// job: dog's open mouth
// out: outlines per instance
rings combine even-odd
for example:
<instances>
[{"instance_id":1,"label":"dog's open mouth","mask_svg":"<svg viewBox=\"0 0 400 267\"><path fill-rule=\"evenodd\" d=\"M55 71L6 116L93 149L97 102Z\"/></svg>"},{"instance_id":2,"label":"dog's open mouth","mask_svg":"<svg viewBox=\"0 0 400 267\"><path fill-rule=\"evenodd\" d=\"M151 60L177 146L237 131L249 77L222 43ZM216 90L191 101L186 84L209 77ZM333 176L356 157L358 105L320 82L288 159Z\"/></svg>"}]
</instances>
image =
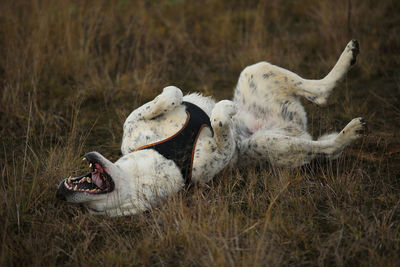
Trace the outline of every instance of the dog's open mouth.
<instances>
[{"instance_id":1,"label":"dog's open mouth","mask_svg":"<svg viewBox=\"0 0 400 267\"><path fill-rule=\"evenodd\" d=\"M91 172L88 173L79 177L65 179L63 183L65 188L70 191L83 192L91 194L98 194L107 193L113 191L114 187L114 183L110 175L106 172L104 167L95 158L90 155L92 154L87 154L84 159L88 161Z\"/></svg>"}]
</instances>

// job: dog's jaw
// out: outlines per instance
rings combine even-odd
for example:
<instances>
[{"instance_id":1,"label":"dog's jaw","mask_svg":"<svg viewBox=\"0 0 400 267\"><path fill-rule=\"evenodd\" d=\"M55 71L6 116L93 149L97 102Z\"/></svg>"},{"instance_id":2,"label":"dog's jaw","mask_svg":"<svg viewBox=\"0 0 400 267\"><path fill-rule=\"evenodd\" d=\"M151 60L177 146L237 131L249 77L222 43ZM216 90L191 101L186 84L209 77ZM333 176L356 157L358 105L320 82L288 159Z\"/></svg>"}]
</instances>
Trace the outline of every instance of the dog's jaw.
<instances>
[{"instance_id":1,"label":"dog's jaw","mask_svg":"<svg viewBox=\"0 0 400 267\"><path fill-rule=\"evenodd\" d=\"M105 198L105 196L114 192L115 186L115 178L118 177L118 172L113 163L109 161L97 152L91 152L85 155L84 159L89 163L90 171L89 173L78 177L64 179L59 185L57 192L57 197L68 202L77 203L83 203L94 200Z\"/></svg>"}]
</instances>

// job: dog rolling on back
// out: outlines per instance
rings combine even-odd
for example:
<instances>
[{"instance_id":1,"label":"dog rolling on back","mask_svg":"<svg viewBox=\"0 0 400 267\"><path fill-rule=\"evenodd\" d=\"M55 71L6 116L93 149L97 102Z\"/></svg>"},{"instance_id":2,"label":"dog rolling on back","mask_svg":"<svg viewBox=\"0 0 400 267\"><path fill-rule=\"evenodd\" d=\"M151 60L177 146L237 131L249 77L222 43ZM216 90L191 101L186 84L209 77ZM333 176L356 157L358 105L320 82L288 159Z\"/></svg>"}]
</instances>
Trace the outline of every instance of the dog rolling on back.
<instances>
[{"instance_id":1,"label":"dog rolling on back","mask_svg":"<svg viewBox=\"0 0 400 267\"><path fill-rule=\"evenodd\" d=\"M326 77L320 80L307 80L289 71L265 62L258 63L245 68L240 75L234 94L233 102L224 100L217 103L209 97L204 97L198 94L191 94L183 97L181 90L173 86L166 87L158 97L133 111L125 121L121 148L123 156L113 163L97 152L92 152L84 155L90 166L90 173L78 177L65 179L60 183L57 193L58 197L72 203L81 203L92 213L114 216L134 214L148 209L158 200L176 193L190 182L207 182L230 163L234 165L250 166L254 163L267 163L271 165L293 167L300 166L321 155L331 159L338 157L346 146L361 136L365 124L361 118L354 118L341 132L324 135L313 141L307 130L307 121L306 112L300 102L300 96L319 105L324 104L334 88L355 62L359 49L357 41L353 40L346 47L336 64Z\"/></svg>"}]
</instances>

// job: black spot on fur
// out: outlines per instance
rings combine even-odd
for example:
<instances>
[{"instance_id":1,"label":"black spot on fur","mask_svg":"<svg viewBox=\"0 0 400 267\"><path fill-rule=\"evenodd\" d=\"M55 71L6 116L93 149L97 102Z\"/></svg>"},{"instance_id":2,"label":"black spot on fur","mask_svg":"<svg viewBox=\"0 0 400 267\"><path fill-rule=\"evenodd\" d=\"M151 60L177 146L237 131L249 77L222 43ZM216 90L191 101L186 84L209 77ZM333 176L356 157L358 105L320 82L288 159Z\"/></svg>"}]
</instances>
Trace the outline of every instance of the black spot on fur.
<instances>
[{"instance_id":1,"label":"black spot on fur","mask_svg":"<svg viewBox=\"0 0 400 267\"><path fill-rule=\"evenodd\" d=\"M275 75L274 74L272 71L267 72L269 73L264 73L263 76L264 79L267 79Z\"/></svg>"},{"instance_id":2,"label":"black spot on fur","mask_svg":"<svg viewBox=\"0 0 400 267\"><path fill-rule=\"evenodd\" d=\"M253 75L251 75L249 79L248 77L248 82L249 86L252 90L253 92L257 89L256 84L255 84L253 79Z\"/></svg>"},{"instance_id":3,"label":"black spot on fur","mask_svg":"<svg viewBox=\"0 0 400 267\"><path fill-rule=\"evenodd\" d=\"M318 98L315 96L306 96L307 99L313 102L316 102L314 101Z\"/></svg>"},{"instance_id":4,"label":"black spot on fur","mask_svg":"<svg viewBox=\"0 0 400 267\"><path fill-rule=\"evenodd\" d=\"M281 104L281 114L284 119L289 119L287 120L293 121L293 120L295 116L295 112L289 111L290 101L287 100Z\"/></svg>"},{"instance_id":5,"label":"black spot on fur","mask_svg":"<svg viewBox=\"0 0 400 267\"><path fill-rule=\"evenodd\" d=\"M252 79L251 82L249 84L250 88L254 91L253 92L257 89L257 87Z\"/></svg>"},{"instance_id":6,"label":"black spot on fur","mask_svg":"<svg viewBox=\"0 0 400 267\"><path fill-rule=\"evenodd\" d=\"M297 82L293 84L295 85L293 86L298 87L302 85L302 82Z\"/></svg>"}]
</instances>

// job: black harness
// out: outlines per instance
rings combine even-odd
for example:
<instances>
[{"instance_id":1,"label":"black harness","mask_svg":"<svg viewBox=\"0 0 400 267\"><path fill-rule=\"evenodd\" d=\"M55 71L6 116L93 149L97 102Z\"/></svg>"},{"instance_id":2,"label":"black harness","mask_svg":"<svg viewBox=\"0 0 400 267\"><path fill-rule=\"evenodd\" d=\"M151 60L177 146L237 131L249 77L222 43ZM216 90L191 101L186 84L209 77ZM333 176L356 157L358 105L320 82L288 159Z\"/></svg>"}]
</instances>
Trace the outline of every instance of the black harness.
<instances>
[{"instance_id":1,"label":"black harness","mask_svg":"<svg viewBox=\"0 0 400 267\"><path fill-rule=\"evenodd\" d=\"M186 109L187 118L183 127L174 135L164 140L138 148L137 150L148 149L154 149L167 159L173 160L180 169L185 181L186 185L190 184L192 176L192 169L196 143L202 128L208 126L213 134L209 116L199 107L189 102L182 102Z\"/></svg>"}]
</instances>

